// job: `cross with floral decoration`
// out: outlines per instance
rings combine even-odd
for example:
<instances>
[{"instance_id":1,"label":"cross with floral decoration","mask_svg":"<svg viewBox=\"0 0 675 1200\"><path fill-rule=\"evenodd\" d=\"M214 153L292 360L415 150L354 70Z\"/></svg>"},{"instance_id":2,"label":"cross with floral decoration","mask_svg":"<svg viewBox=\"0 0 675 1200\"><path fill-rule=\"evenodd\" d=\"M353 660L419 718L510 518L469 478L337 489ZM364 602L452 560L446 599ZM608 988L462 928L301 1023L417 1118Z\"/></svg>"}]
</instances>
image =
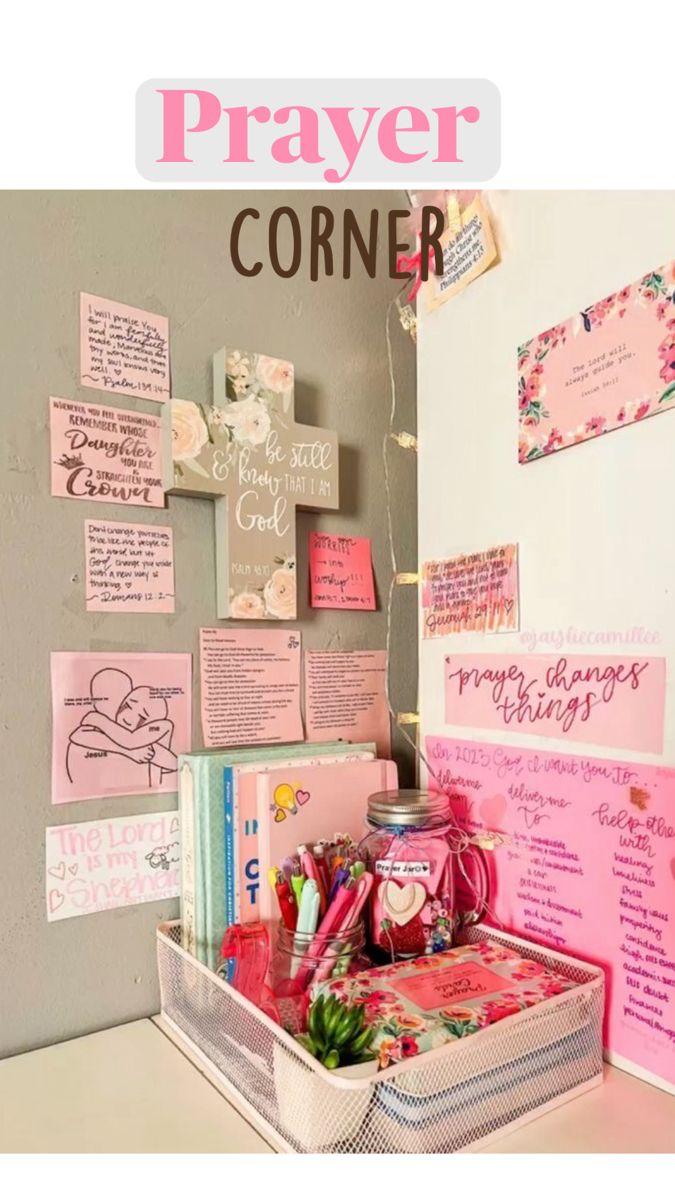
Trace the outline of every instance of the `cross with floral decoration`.
<instances>
[{"instance_id":1,"label":"cross with floral decoration","mask_svg":"<svg viewBox=\"0 0 675 1200\"><path fill-rule=\"evenodd\" d=\"M294 417L294 372L292 363L257 353L223 348L213 359L213 403L209 406L174 398L165 408L165 491L176 494L215 499L216 539L217 616L237 619L294 620L297 614L295 509L336 510L339 506L337 433L297 423Z\"/></svg>"}]
</instances>

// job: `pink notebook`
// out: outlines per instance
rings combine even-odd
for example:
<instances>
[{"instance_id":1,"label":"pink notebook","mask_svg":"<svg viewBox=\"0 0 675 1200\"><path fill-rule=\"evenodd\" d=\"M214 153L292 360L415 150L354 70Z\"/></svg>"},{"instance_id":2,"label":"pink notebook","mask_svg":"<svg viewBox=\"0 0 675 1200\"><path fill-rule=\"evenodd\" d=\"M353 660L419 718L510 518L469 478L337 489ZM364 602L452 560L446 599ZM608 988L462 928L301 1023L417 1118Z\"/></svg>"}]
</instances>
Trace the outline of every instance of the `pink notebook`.
<instances>
[{"instance_id":1,"label":"pink notebook","mask_svg":"<svg viewBox=\"0 0 675 1200\"><path fill-rule=\"evenodd\" d=\"M369 762L344 762L328 765L294 765L257 775L258 844L260 875L263 885L260 890L260 915L262 919L276 919L279 915L275 897L266 883L266 873L271 866L278 866L285 856L294 854L298 844L314 844L321 838L331 837L337 832L349 834L358 842L367 834L366 813L368 796L375 792L396 789L398 785L396 765L392 761L376 760Z\"/></svg>"},{"instance_id":2,"label":"pink notebook","mask_svg":"<svg viewBox=\"0 0 675 1200\"><path fill-rule=\"evenodd\" d=\"M257 782L260 775L276 770L322 765L329 765L347 762L375 761L374 752L357 750L343 755L312 754L308 745L308 756L300 758L283 760L283 747L279 752L279 759L275 762L258 761L233 768L233 783L235 799L233 809L235 856L235 918L237 922L246 923L260 919L259 903L261 893L267 886L266 876L260 870L258 840L257 799Z\"/></svg>"}]
</instances>

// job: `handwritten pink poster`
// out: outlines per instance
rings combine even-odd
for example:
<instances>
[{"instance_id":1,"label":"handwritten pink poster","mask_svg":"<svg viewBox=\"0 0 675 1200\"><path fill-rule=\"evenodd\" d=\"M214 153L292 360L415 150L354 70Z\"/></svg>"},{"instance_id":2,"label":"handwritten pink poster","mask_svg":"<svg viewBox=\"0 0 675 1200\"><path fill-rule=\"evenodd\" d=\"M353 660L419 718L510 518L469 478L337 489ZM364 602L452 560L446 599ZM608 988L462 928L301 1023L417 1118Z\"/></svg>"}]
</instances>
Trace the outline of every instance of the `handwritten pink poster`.
<instances>
[{"instance_id":1,"label":"handwritten pink poster","mask_svg":"<svg viewBox=\"0 0 675 1200\"><path fill-rule=\"evenodd\" d=\"M375 742L379 758L388 759L391 753L391 736L390 715L386 695L387 654L385 650L373 651L329 651L307 652L305 656L305 720L308 742L341 739L352 742Z\"/></svg>"},{"instance_id":2,"label":"handwritten pink poster","mask_svg":"<svg viewBox=\"0 0 675 1200\"><path fill-rule=\"evenodd\" d=\"M370 539L366 537L351 537L312 532L309 536L309 563L311 606L315 608L347 609L373 611L376 606Z\"/></svg>"},{"instance_id":3,"label":"handwritten pink poster","mask_svg":"<svg viewBox=\"0 0 675 1200\"><path fill-rule=\"evenodd\" d=\"M517 630L519 625L518 594L518 548L515 543L490 547L486 550L456 556L449 559L429 561L423 564L422 581L423 637L428 638L466 631L491 632Z\"/></svg>"},{"instance_id":4,"label":"handwritten pink poster","mask_svg":"<svg viewBox=\"0 0 675 1200\"><path fill-rule=\"evenodd\" d=\"M263 743L283 743L304 740L300 704L300 668L301 636L298 631L212 628L201 628L200 633L201 696L201 715L204 743L208 747L249 745Z\"/></svg>"},{"instance_id":5,"label":"handwritten pink poster","mask_svg":"<svg viewBox=\"0 0 675 1200\"><path fill-rule=\"evenodd\" d=\"M178 812L172 811L146 814L51 827L46 829L46 900L48 921L55 921L151 901L163 901L180 895L180 849Z\"/></svg>"},{"instance_id":6,"label":"handwritten pink poster","mask_svg":"<svg viewBox=\"0 0 675 1200\"><path fill-rule=\"evenodd\" d=\"M172 527L89 520L85 524L86 590L86 611L103 612L112 611L125 612L173 613L175 605L173 535Z\"/></svg>"},{"instance_id":7,"label":"handwritten pink poster","mask_svg":"<svg viewBox=\"0 0 675 1200\"><path fill-rule=\"evenodd\" d=\"M84 404L52 397L50 401L51 477L51 496L120 504L164 507L165 500L162 482L161 451L161 423L158 417L134 411Z\"/></svg>"},{"instance_id":8,"label":"handwritten pink poster","mask_svg":"<svg viewBox=\"0 0 675 1200\"><path fill-rule=\"evenodd\" d=\"M86 293L80 293L80 333L81 383L85 386L113 393L141 397L162 402L170 398L169 323L166 317L111 300Z\"/></svg>"},{"instance_id":9,"label":"handwritten pink poster","mask_svg":"<svg viewBox=\"0 0 675 1200\"><path fill-rule=\"evenodd\" d=\"M524 463L663 411L675 404L675 261L660 267L521 345L518 349L519 461Z\"/></svg>"},{"instance_id":10,"label":"handwritten pink poster","mask_svg":"<svg viewBox=\"0 0 675 1200\"><path fill-rule=\"evenodd\" d=\"M145 653L53 652L51 656L52 710L52 804L90 799L177 791L177 755L191 750L191 654L178 653Z\"/></svg>"},{"instance_id":11,"label":"handwritten pink poster","mask_svg":"<svg viewBox=\"0 0 675 1200\"><path fill-rule=\"evenodd\" d=\"M608 998L605 1043L620 1066L631 1064L654 1075L675 1090L675 769L430 736L426 738L426 754L436 779L429 783L449 794L458 824L472 831L488 829L503 833L506 842L488 855L494 884L490 907L507 929L530 939L601 965L606 971Z\"/></svg>"},{"instance_id":12,"label":"handwritten pink poster","mask_svg":"<svg viewBox=\"0 0 675 1200\"><path fill-rule=\"evenodd\" d=\"M476 654L446 655L444 662L445 716L447 724L519 732L656 753L662 753L665 692L665 658L624 658L605 656Z\"/></svg>"}]
</instances>

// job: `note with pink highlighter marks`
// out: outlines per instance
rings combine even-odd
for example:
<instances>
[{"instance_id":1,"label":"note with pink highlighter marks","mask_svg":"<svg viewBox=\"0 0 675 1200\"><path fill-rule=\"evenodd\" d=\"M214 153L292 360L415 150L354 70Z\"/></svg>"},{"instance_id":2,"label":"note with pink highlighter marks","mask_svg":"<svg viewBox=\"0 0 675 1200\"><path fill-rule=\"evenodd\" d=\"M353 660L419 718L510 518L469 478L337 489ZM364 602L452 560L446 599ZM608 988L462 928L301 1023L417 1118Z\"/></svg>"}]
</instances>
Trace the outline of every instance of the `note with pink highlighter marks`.
<instances>
[{"instance_id":1,"label":"note with pink highlighter marks","mask_svg":"<svg viewBox=\"0 0 675 1200\"><path fill-rule=\"evenodd\" d=\"M447 724L515 732L654 753L662 753L665 694L665 659L633 657L482 654L446 655L444 663L445 695L445 717Z\"/></svg>"},{"instance_id":2,"label":"note with pink highlighter marks","mask_svg":"<svg viewBox=\"0 0 675 1200\"><path fill-rule=\"evenodd\" d=\"M429 786L443 789L449 796L457 822L472 833L489 829L501 835L502 843L488 855L492 877L491 923L500 922L511 932L604 967L608 994L605 1040L612 1062L675 1092L675 769L511 746L427 736L426 755L434 774Z\"/></svg>"},{"instance_id":3,"label":"note with pink highlighter marks","mask_svg":"<svg viewBox=\"0 0 675 1200\"><path fill-rule=\"evenodd\" d=\"M365 816L368 796L378 791L395 789L398 785L397 768L392 761L374 760L369 762L348 761L332 764L309 766L298 765L271 771L257 776L257 796L259 867L260 878L265 881L267 870L295 852L299 844L313 845L321 838L331 837L337 832L349 834L358 843L366 834ZM278 915L276 901L269 886L263 885L260 891L260 918L269 920Z\"/></svg>"}]
</instances>

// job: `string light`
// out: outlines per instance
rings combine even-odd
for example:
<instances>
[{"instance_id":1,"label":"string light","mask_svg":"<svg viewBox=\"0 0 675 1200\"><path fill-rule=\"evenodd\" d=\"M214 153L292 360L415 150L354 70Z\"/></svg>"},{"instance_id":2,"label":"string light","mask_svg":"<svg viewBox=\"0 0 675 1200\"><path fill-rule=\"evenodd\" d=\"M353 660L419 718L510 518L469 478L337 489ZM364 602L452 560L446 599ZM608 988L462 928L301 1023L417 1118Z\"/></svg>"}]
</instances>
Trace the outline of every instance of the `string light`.
<instances>
[{"instance_id":1,"label":"string light","mask_svg":"<svg viewBox=\"0 0 675 1200\"><path fill-rule=\"evenodd\" d=\"M392 440L403 446L402 438L417 445L417 439L410 434L394 434L397 398L390 325L392 309L396 307L400 311L400 297L407 284L389 302L385 318L385 333L391 401L388 431L384 434L382 450L386 505L388 542L392 573L388 593L386 616L386 650L385 695L389 714L400 734L412 749L415 756L415 779L419 786L420 761L443 794L449 793L430 764L419 743L420 711L397 713L393 708L390 689L390 669L393 620L393 596L398 584L420 583L420 572L399 572L394 533L388 453L389 445ZM481 830L472 836L454 824L450 827L452 836L460 840L452 847L461 874L469 887L474 889L462 861L462 853L472 845L480 851L492 851L506 840L502 834ZM485 896L483 909L495 926L503 927L503 922L496 916ZM407 732L406 725L413 725L416 733L415 739Z\"/></svg>"}]
</instances>

